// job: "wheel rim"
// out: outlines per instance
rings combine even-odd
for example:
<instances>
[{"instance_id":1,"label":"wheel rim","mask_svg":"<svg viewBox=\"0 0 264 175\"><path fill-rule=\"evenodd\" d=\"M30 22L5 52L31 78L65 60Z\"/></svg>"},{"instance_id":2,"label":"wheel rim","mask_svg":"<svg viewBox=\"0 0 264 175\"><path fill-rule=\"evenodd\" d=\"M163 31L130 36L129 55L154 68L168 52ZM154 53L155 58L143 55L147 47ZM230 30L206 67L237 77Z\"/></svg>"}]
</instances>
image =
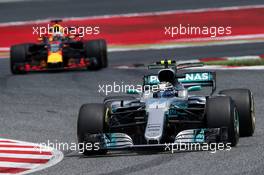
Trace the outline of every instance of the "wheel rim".
<instances>
[{"instance_id":1,"label":"wheel rim","mask_svg":"<svg viewBox=\"0 0 264 175\"><path fill-rule=\"evenodd\" d=\"M251 113L252 127L253 132L254 132L256 119L255 118L255 106L253 94L251 92L251 105L252 103L251 108Z\"/></svg>"},{"instance_id":2,"label":"wheel rim","mask_svg":"<svg viewBox=\"0 0 264 175\"><path fill-rule=\"evenodd\" d=\"M235 115L234 122L234 128L236 135L239 135L239 118L237 110L234 110L234 117Z\"/></svg>"}]
</instances>

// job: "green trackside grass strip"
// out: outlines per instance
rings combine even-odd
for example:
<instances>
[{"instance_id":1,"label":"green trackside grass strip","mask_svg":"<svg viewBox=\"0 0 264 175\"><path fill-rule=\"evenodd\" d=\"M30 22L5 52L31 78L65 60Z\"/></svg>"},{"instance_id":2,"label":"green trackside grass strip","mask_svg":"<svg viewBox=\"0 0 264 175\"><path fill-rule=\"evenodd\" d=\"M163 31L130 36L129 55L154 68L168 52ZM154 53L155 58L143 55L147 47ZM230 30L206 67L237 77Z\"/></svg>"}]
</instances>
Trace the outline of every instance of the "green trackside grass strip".
<instances>
[{"instance_id":1,"label":"green trackside grass strip","mask_svg":"<svg viewBox=\"0 0 264 175\"><path fill-rule=\"evenodd\" d=\"M216 61L204 62L204 65L214 65L231 66L253 66L264 65L264 59L247 59L245 60L232 60L220 61Z\"/></svg>"}]
</instances>

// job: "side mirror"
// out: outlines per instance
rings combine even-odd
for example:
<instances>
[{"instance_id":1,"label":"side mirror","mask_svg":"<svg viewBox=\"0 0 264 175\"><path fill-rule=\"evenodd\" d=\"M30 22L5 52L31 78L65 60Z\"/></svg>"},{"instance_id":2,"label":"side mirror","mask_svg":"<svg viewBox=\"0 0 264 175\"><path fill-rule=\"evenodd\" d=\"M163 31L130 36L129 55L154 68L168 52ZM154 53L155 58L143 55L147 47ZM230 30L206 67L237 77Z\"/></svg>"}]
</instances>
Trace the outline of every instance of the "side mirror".
<instances>
[{"instance_id":1,"label":"side mirror","mask_svg":"<svg viewBox=\"0 0 264 175\"><path fill-rule=\"evenodd\" d=\"M202 87L198 85L196 86L187 87L189 88L187 89L189 92L194 91L198 91L202 90Z\"/></svg>"},{"instance_id":2,"label":"side mirror","mask_svg":"<svg viewBox=\"0 0 264 175\"><path fill-rule=\"evenodd\" d=\"M128 94L139 94L139 91L135 89L129 89L125 92Z\"/></svg>"}]
</instances>

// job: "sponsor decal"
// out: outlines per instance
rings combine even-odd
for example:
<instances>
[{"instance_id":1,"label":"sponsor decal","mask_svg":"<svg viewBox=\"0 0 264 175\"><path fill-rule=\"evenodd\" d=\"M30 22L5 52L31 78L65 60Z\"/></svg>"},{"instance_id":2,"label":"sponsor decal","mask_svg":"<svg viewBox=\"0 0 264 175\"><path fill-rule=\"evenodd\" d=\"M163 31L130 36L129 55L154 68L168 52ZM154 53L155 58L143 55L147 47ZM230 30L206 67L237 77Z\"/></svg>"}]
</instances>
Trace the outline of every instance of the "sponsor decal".
<instances>
[{"instance_id":1,"label":"sponsor decal","mask_svg":"<svg viewBox=\"0 0 264 175\"><path fill-rule=\"evenodd\" d=\"M212 80L212 74L209 72L201 72L197 73L186 73L185 76L186 74L185 78L181 78L177 80L182 83L191 82L210 81ZM145 83L145 84L150 85L154 85L159 83L158 76L156 75L151 75L147 77L146 76Z\"/></svg>"},{"instance_id":2,"label":"sponsor decal","mask_svg":"<svg viewBox=\"0 0 264 175\"><path fill-rule=\"evenodd\" d=\"M147 85L148 84L152 84L150 85L154 84L152 85L157 84L159 83L158 76L154 75L150 75L152 76L149 76Z\"/></svg>"},{"instance_id":3,"label":"sponsor decal","mask_svg":"<svg viewBox=\"0 0 264 175\"><path fill-rule=\"evenodd\" d=\"M185 78L182 78L178 80L183 83L186 82L190 82L205 81L210 81L212 78L211 74L207 72L205 73L187 73Z\"/></svg>"}]
</instances>

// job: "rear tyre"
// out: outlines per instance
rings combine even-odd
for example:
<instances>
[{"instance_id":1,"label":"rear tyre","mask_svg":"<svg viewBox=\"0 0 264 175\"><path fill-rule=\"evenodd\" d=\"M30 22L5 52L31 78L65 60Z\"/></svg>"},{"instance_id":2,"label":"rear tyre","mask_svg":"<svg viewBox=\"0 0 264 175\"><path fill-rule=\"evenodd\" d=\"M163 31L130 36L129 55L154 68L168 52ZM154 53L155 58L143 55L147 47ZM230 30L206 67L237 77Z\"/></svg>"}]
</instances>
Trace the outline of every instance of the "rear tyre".
<instances>
[{"instance_id":1,"label":"rear tyre","mask_svg":"<svg viewBox=\"0 0 264 175\"><path fill-rule=\"evenodd\" d=\"M255 108L253 95L251 91L247 89L227 89L229 90L224 90L219 92L219 94L223 94L227 96L230 96L235 103L239 115L240 135L241 136L251 136L254 134L255 128Z\"/></svg>"},{"instance_id":2,"label":"rear tyre","mask_svg":"<svg viewBox=\"0 0 264 175\"><path fill-rule=\"evenodd\" d=\"M218 128L227 127L228 131L228 142L231 143L231 146L236 146L239 140L239 121L237 111L234 103L230 97L224 96L216 96L214 97L208 98L206 104L206 113L207 127L210 128Z\"/></svg>"},{"instance_id":3,"label":"rear tyre","mask_svg":"<svg viewBox=\"0 0 264 175\"><path fill-rule=\"evenodd\" d=\"M104 105L102 104L93 103L91 104L84 104L80 109L77 124L77 130L78 142L82 144L79 145L86 144L91 144L93 145L97 143L95 142L99 142L101 141L96 138L92 139L88 136L92 134L97 134L104 133ZM101 148L99 143L99 150L87 150L86 147L80 147L80 150L84 152L82 153L85 155L99 155L106 154L108 150L102 149Z\"/></svg>"},{"instance_id":4,"label":"rear tyre","mask_svg":"<svg viewBox=\"0 0 264 175\"><path fill-rule=\"evenodd\" d=\"M84 43L84 47L86 54L87 58L90 58L91 60L91 66L88 67L88 69L93 70L98 70L102 68L106 68L108 66L107 51L107 45L105 40L101 39L100 40L96 40L86 41L88 42Z\"/></svg>"},{"instance_id":5,"label":"rear tyre","mask_svg":"<svg viewBox=\"0 0 264 175\"><path fill-rule=\"evenodd\" d=\"M33 44L19 44L21 45L17 45L11 46L10 53L10 69L12 74L22 74L27 73L23 70L19 69L19 66L24 66L27 61L29 47Z\"/></svg>"}]
</instances>

